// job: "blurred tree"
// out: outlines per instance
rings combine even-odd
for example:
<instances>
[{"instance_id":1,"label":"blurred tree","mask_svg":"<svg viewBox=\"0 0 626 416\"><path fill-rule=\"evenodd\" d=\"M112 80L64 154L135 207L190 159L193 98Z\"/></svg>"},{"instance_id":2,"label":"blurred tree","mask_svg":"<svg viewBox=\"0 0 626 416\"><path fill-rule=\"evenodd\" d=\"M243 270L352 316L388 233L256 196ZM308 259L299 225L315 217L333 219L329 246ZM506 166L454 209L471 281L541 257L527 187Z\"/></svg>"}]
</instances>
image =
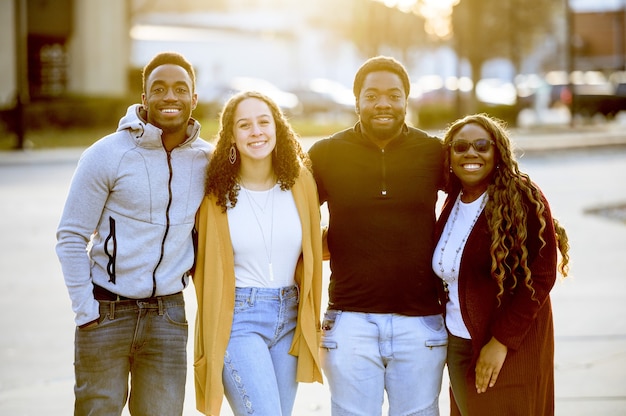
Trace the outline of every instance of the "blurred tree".
<instances>
[{"instance_id":1,"label":"blurred tree","mask_svg":"<svg viewBox=\"0 0 626 416\"><path fill-rule=\"evenodd\" d=\"M467 60L471 68L474 85L480 80L482 66L489 59L501 57L510 59L517 73L520 72L521 63L525 56L540 42L545 38L546 33L552 33L556 14L564 12L564 0L462 0L453 9L453 37L456 51L459 58ZM474 98L470 104L469 113L475 110L476 102L474 93Z\"/></svg>"},{"instance_id":2,"label":"blurred tree","mask_svg":"<svg viewBox=\"0 0 626 416\"><path fill-rule=\"evenodd\" d=\"M318 16L315 20L316 24L334 32L340 37L352 41L361 54L367 58L381 54L397 53L399 59L406 63L410 62L409 55L418 48L426 46L430 42L424 30L424 21L421 17L411 13L404 13L397 9L386 7L383 3L372 1L355 0L331 1L323 0L330 3L334 13L328 13L327 9L323 16Z\"/></svg>"},{"instance_id":3,"label":"blurred tree","mask_svg":"<svg viewBox=\"0 0 626 416\"><path fill-rule=\"evenodd\" d=\"M417 48L430 42L424 30L424 19L411 13L404 13L394 8L385 7L383 3L367 0L317 0L314 7L310 7L311 15L308 19L312 25L324 28L354 43L363 56L368 57L380 54L390 50L401 55L399 58L409 63L409 54ZM163 0L129 0L130 16L137 16L151 12L166 12L223 11L247 9L272 8L303 8L301 0L210 0L179 0L175 2Z\"/></svg>"},{"instance_id":4,"label":"blurred tree","mask_svg":"<svg viewBox=\"0 0 626 416\"><path fill-rule=\"evenodd\" d=\"M367 57L378 55L389 49L397 50L402 55L401 59L405 62L409 62L408 55L412 49L426 45L429 41L423 28L425 23L422 18L410 13L405 13L393 8L389 8L378 2L365 2L357 0L353 1L353 11L349 37L360 51Z\"/></svg>"}]
</instances>

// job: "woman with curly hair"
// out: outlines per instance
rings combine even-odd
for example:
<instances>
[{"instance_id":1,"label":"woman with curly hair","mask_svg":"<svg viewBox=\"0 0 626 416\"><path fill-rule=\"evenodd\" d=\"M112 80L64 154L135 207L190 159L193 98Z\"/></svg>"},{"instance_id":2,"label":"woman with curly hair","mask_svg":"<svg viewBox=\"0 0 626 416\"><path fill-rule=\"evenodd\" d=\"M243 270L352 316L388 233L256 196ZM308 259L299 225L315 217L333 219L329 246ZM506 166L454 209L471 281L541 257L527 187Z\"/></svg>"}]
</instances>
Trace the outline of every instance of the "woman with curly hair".
<instances>
[{"instance_id":1,"label":"woman with curly hair","mask_svg":"<svg viewBox=\"0 0 626 416\"><path fill-rule=\"evenodd\" d=\"M232 97L223 107L216 147L209 166L205 197L197 214L198 248L194 279L198 308L196 323L194 360L197 409L206 415L219 415L223 396L227 398L235 415L290 415L294 404L298 382L322 382L318 354L322 269L322 246L318 197L308 157L302 150L297 137L277 105L268 97L257 92L243 92Z\"/></svg>"},{"instance_id":2,"label":"woman with curly hair","mask_svg":"<svg viewBox=\"0 0 626 416\"><path fill-rule=\"evenodd\" d=\"M444 144L447 148L444 163L448 195L437 225L437 243L432 262L434 272L443 280L447 298L446 309L446 322L449 332L447 364L450 378L452 414L465 416L506 415L542 416L554 414L554 341L552 312L549 293L556 280L557 269L566 277L569 258L567 236L564 229L552 218L548 203L541 191L525 173L520 172L504 124L485 114L469 115L453 123L445 133ZM562 253L561 261L557 268L557 249Z\"/></svg>"}]
</instances>

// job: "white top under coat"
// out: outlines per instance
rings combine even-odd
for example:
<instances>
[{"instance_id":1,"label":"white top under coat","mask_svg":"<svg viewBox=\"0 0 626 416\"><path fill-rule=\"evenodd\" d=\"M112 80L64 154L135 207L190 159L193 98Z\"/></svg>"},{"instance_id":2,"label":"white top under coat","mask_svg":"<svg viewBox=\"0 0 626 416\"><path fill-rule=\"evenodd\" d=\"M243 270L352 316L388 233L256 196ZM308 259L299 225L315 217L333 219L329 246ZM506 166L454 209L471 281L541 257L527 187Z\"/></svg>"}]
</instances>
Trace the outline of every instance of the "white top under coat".
<instances>
[{"instance_id":1,"label":"white top under coat","mask_svg":"<svg viewBox=\"0 0 626 416\"><path fill-rule=\"evenodd\" d=\"M458 216L453 225L454 212L454 208L449 216L441 237L435 249L432 264L434 272L447 283L449 300L446 304L446 324L450 333L458 337L467 339L471 339L469 332L463 321L461 314L460 307L458 287L458 273L463 252L466 242L464 240L473 225L474 220L482 209L482 205L483 195L474 201L469 203L458 201L459 207ZM445 238L448 234L453 226L445 251L441 255L441 249L444 243ZM442 260L444 272L443 276L438 262ZM461 250L457 256L457 249ZM450 272L454 269L454 273Z\"/></svg>"},{"instance_id":2,"label":"white top under coat","mask_svg":"<svg viewBox=\"0 0 626 416\"><path fill-rule=\"evenodd\" d=\"M234 252L236 287L257 287L276 288L294 285L294 274L296 265L302 250L302 232L300 219L291 190L282 191L277 183L272 189L264 191L254 191L241 187L236 206L227 210L230 233ZM270 261L273 269L273 281L270 276ZM260 225L263 229L262 235Z\"/></svg>"}]
</instances>

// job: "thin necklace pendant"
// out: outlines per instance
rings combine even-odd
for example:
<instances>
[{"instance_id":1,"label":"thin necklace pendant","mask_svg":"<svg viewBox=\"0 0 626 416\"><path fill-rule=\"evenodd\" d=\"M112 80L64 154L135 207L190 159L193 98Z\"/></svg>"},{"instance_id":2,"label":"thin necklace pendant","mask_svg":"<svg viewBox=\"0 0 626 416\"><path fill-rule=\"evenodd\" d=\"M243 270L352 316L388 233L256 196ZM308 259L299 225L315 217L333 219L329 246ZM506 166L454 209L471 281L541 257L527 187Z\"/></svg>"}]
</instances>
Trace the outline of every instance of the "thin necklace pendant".
<instances>
[{"instance_id":1,"label":"thin necklace pendant","mask_svg":"<svg viewBox=\"0 0 626 416\"><path fill-rule=\"evenodd\" d=\"M249 191L244 185L243 189L253 213L261 235L268 264L269 281L274 281L274 275L272 261L273 235L274 213L274 201L275 185L269 190L269 194L265 203L267 205L271 199L270 209L269 240L269 245L260 219L253 205L257 205L262 214L264 214L263 209L253 198Z\"/></svg>"},{"instance_id":2,"label":"thin necklace pendant","mask_svg":"<svg viewBox=\"0 0 626 416\"><path fill-rule=\"evenodd\" d=\"M441 278L444 282L446 293L448 290L448 283L456 280L456 267L457 261L469 236L482 212L486 204L487 196L486 191L483 195L480 206L477 211L467 232L461 241L460 246L455 250L455 255L449 275L449 279L445 278L446 273L443 264L444 253L451 236L455 224L458 218L461 200L463 193L461 192L456 200L452 222L449 229L440 252L440 258L438 265L440 266Z\"/></svg>"},{"instance_id":3,"label":"thin necklace pendant","mask_svg":"<svg viewBox=\"0 0 626 416\"><path fill-rule=\"evenodd\" d=\"M268 203L272 195L272 191L266 192L260 191L250 191L246 188L244 188L247 194L250 199L259 209L261 213L265 213L266 210L268 206ZM254 193L265 193L268 195L265 195L265 200L262 204L255 198Z\"/></svg>"}]
</instances>

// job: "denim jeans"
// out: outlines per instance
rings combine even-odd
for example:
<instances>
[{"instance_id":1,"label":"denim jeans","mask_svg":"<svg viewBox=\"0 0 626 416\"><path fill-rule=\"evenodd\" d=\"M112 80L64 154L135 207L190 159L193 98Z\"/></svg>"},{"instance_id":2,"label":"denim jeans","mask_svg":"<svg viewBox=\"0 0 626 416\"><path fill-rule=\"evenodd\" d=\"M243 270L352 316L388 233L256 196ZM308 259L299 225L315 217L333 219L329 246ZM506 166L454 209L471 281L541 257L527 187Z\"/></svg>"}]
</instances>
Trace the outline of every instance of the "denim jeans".
<instances>
[{"instance_id":1,"label":"denim jeans","mask_svg":"<svg viewBox=\"0 0 626 416\"><path fill-rule=\"evenodd\" d=\"M323 331L320 353L323 370L328 380L331 394L331 411L333 416L381 416L385 390L389 400L389 415L418 416L439 416L438 400L440 392L446 355L447 333L442 315L414 317L391 314L378 314L328 310L325 314L322 326Z\"/></svg>"},{"instance_id":2,"label":"denim jeans","mask_svg":"<svg viewBox=\"0 0 626 416\"><path fill-rule=\"evenodd\" d=\"M129 411L133 416L182 415L186 378L188 325L186 320L184 299L182 293L157 298L148 302L127 300L114 302L100 301L100 316L98 326L75 330L75 373L76 377L75 394L75 415L120 415L125 404L129 399Z\"/></svg>"},{"instance_id":3,"label":"denim jeans","mask_svg":"<svg viewBox=\"0 0 626 416\"><path fill-rule=\"evenodd\" d=\"M293 286L282 288L236 288L234 315L230 338L224 360L223 381L226 397L235 415L286 416L291 415L297 390L296 374L297 366L297 358L289 354L296 326L299 298L298 287Z\"/></svg>"}]
</instances>

